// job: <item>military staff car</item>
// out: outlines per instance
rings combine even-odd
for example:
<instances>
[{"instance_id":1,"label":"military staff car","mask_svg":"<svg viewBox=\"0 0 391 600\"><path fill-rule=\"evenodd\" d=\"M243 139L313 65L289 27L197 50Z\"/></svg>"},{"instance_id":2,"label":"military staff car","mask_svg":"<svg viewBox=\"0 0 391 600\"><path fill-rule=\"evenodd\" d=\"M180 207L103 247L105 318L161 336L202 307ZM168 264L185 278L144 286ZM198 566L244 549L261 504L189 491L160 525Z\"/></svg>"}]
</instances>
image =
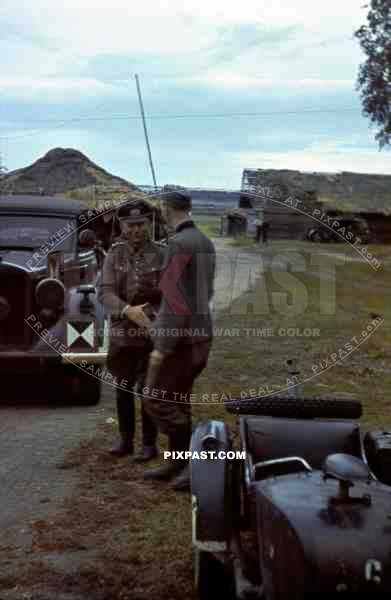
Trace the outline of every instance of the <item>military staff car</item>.
<instances>
[{"instance_id":1,"label":"military staff car","mask_svg":"<svg viewBox=\"0 0 391 600\"><path fill-rule=\"evenodd\" d=\"M107 329L103 308L97 299L96 284L99 273L96 235L89 224L88 205L75 200L38 196L0 196L0 375L9 376L16 384L22 375L42 375L42 384L52 381L56 384L56 395L63 393L67 400L88 404L97 404L100 398L101 378L94 374L94 368L87 370L91 365L98 367L106 361Z\"/></svg>"},{"instance_id":2,"label":"military staff car","mask_svg":"<svg viewBox=\"0 0 391 600\"><path fill-rule=\"evenodd\" d=\"M357 421L363 410L357 400L332 397L295 397L290 393L233 401L227 404L228 411L236 415L240 450L244 452L244 458L199 460L193 455L191 463L191 480L195 582L200 599L222 598L226 599L295 600L320 597L325 598L357 597L362 594L367 598L390 597L391 587L391 429L364 432ZM191 452L231 452L233 445L233 434L223 421L210 420L200 424L192 435Z\"/></svg>"}]
</instances>

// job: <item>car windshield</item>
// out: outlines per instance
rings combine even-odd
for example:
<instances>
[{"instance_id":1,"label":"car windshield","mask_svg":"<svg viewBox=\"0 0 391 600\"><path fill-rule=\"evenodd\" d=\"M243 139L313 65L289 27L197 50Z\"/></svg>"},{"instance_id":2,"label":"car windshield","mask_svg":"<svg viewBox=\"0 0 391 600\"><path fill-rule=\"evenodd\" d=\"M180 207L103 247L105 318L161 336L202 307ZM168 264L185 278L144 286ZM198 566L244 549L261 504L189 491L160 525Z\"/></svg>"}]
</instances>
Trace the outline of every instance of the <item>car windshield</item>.
<instances>
[{"instance_id":1,"label":"car windshield","mask_svg":"<svg viewBox=\"0 0 391 600\"><path fill-rule=\"evenodd\" d=\"M70 252L74 251L76 235L72 234L77 230L77 225L74 219L35 215L20 215L0 214L0 247L21 248L30 248L34 249L46 246L49 251L53 249Z\"/></svg>"}]
</instances>

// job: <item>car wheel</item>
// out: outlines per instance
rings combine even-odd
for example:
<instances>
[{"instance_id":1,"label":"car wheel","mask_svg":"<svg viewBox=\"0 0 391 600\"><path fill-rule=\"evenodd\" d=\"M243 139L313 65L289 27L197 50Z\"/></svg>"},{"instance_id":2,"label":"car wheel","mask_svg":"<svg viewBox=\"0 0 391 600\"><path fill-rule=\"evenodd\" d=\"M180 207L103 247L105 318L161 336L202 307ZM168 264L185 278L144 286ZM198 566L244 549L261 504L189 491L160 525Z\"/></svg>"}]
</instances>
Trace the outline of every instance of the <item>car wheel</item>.
<instances>
[{"instance_id":1,"label":"car wheel","mask_svg":"<svg viewBox=\"0 0 391 600\"><path fill-rule=\"evenodd\" d=\"M96 405L100 402L101 388L101 381L88 373L82 372L78 372L72 377L71 390L71 397L72 403L83 405Z\"/></svg>"},{"instance_id":2,"label":"car wheel","mask_svg":"<svg viewBox=\"0 0 391 600\"><path fill-rule=\"evenodd\" d=\"M216 598L224 598L224 600L235 600L235 585L234 581L233 568L231 563L225 564L217 559L213 554L195 549L194 562L194 567L195 585L199 600L216 600Z\"/></svg>"}]
</instances>

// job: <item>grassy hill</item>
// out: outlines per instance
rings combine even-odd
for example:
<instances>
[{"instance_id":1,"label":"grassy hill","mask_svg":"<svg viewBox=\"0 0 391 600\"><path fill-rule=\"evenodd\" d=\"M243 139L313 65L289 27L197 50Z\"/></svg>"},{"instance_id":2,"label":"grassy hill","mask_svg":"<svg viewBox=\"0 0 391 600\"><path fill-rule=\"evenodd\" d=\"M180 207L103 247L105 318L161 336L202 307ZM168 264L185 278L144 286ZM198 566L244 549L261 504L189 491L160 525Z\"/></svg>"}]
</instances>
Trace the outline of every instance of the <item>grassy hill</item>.
<instances>
[{"instance_id":1,"label":"grassy hill","mask_svg":"<svg viewBox=\"0 0 391 600\"><path fill-rule=\"evenodd\" d=\"M0 180L0 193L5 194L34 194L57 195L68 197L74 197L92 203L98 199L106 199L107 195L113 196L131 192L137 192L138 188L133 183L112 174L93 162L80 151L70 148L55 148L29 166L9 172Z\"/></svg>"}]
</instances>

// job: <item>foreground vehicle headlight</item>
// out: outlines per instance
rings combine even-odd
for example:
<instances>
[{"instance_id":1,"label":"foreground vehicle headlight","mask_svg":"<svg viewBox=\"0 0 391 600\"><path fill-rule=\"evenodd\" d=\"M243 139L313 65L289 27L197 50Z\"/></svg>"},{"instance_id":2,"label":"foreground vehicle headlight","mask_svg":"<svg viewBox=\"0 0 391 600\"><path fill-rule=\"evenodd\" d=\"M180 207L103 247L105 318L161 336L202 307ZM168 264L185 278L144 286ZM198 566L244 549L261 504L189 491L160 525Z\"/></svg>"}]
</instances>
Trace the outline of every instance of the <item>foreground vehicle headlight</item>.
<instances>
[{"instance_id":1,"label":"foreground vehicle headlight","mask_svg":"<svg viewBox=\"0 0 391 600\"><path fill-rule=\"evenodd\" d=\"M207 451L216 451L220 446L220 442L218 429L213 422L209 422L206 430L201 440L202 444L202 448Z\"/></svg>"},{"instance_id":2,"label":"foreground vehicle headlight","mask_svg":"<svg viewBox=\"0 0 391 600\"><path fill-rule=\"evenodd\" d=\"M47 278L40 281L37 285L35 290L36 300L41 307L45 309L57 310L63 308L65 296L65 288L63 283L57 279Z\"/></svg>"},{"instance_id":3,"label":"foreground vehicle headlight","mask_svg":"<svg viewBox=\"0 0 391 600\"><path fill-rule=\"evenodd\" d=\"M220 443L219 440L210 435L206 436L202 439L202 446L203 450L208 451L215 451L220 447Z\"/></svg>"},{"instance_id":4,"label":"foreground vehicle headlight","mask_svg":"<svg viewBox=\"0 0 391 600\"><path fill-rule=\"evenodd\" d=\"M8 301L5 297L0 296L0 321L5 320L8 316L11 310L11 307Z\"/></svg>"}]
</instances>

